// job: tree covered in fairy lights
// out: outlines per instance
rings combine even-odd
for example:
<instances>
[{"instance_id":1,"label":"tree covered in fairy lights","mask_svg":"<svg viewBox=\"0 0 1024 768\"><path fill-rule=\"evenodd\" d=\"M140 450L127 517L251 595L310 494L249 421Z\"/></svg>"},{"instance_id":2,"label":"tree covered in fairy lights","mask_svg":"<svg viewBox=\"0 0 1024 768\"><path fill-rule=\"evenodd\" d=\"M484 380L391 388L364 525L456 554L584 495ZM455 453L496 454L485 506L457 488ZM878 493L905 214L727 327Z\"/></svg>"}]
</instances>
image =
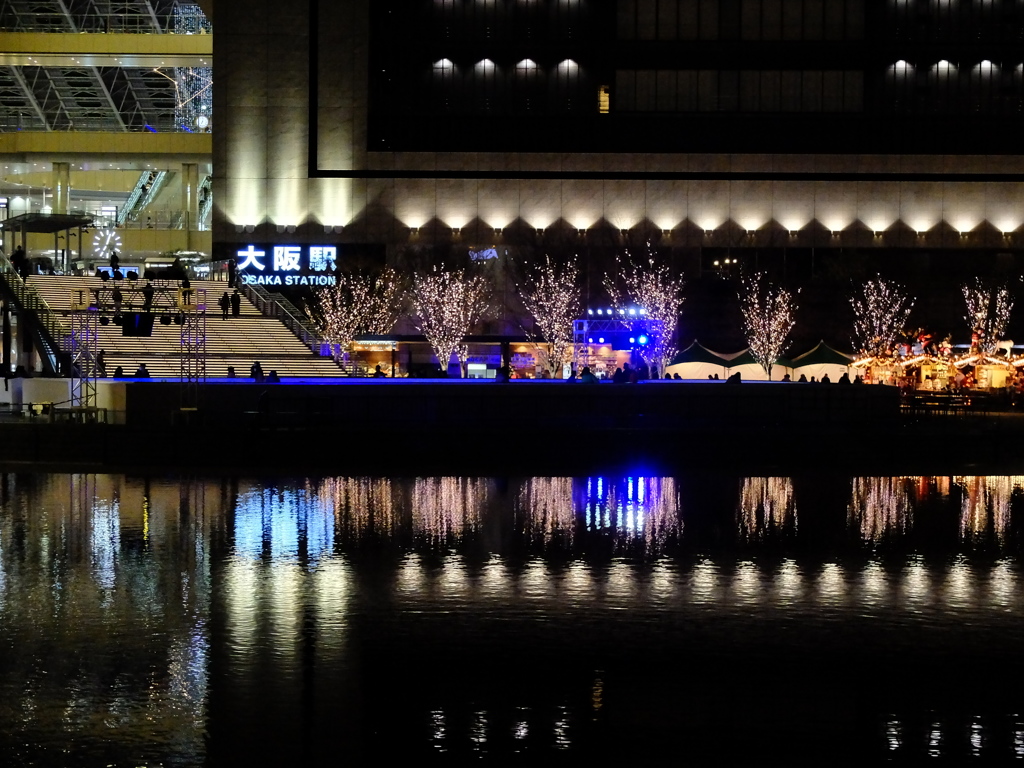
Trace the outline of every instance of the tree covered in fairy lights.
<instances>
[{"instance_id":1,"label":"tree covered in fairy lights","mask_svg":"<svg viewBox=\"0 0 1024 768\"><path fill-rule=\"evenodd\" d=\"M490 283L483 275L469 273L466 269L447 270L441 265L428 272L416 274L413 279L412 297L416 315L415 322L428 341L437 358L442 370L446 371L452 354L456 354L463 370L467 361L468 347L463 343L470 330L482 320L489 308L491 289Z\"/></svg>"},{"instance_id":2,"label":"tree covered in fairy lights","mask_svg":"<svg viewBox=\"0 0 1024 768\"><path fill-rule=\"evenodd\" d=\"M677 351L674 344L681 308L684 300L683 293L685 282L681 275L675 276L667 264L658 264L651 253L646 260L635 262L627 251L625 260L617 259L620 269L619 276L605 275L604 285L618 318L623 318L632 331L645 332L649 340L644 357L663 372ZM631 315L628 310L635 309L643 315Z\"/></svg>"},{"instance_id":3,"label":"tree covered in fairy lights","mask_svg":"<svg viewBox=\"0 0 1024 768\"><path fill-rule=\"evenodd\" d=\"M537 266L522 286L518 286L521 299L525 307L535 319L542 339L549 347L541 352L542 361L553 377L559 377L564 364L571 359L574 339L574 322L580 315L580 272L576 259L560 265L552 262L547 255L543 264ZM534 339L535 344L539 344L540 339Z\"/></svg>"},{"instance_id":4,"label":"tree covered in fairy lights","mask_svg":"<svg viewBox=\"0 0 1024 768\"><path fill-rule=\"evenodd\" d=\"M915 300L904 292L899 285L877 277L863 284L860 294L850 299L854 314L853 344L859 354L870 357L883 357L891 355L897 339L903 330Z\"/></svg>"},{"instance_id":5,"label":"tree covered in fairy lights","mask_svg":"<svg viewBox=\"0 0 1024 768\"><path fill-rule=\"evenodd\" d=\"M795 324L794 318L796 309L794 297L788 290L772 284L761 271L742 277L739 293L739 299L744 331L751 355L764 369L770 381L773 366L784 350L788 336Z\"/></svg>"},{"instance_id":6,"label":"tree covered in fairy lights","mask_svg":"<svg viewBox=\"0 0 1024 768\"><path fill-rule=\"evenodd\" d=\"M976 278L972 284L963 284L961 287L965 302L965 318L977 340L978 349L984 354L991 355L996 351L996 344L1003 336L1007 328L1013 304L1007 285L987 285L980 278Z\"/></svg>"},{"instance_id":7,"label":"tree covered in fairy lights","mask_svg":"<svg viewBox=\"0 0 1024 768\"><path fill-rule=\"evenodd\" d=\"M324 340L338 347L341 353L349 352L355 337L366 334L381 335L389 333L393 328L401 311L405 291L403 282L395 270L388 267L377 273L339 272L336 276L336 284L319 289L314 293L312 301L307 305L308 311Z\"/></svg>"}]
</instances>

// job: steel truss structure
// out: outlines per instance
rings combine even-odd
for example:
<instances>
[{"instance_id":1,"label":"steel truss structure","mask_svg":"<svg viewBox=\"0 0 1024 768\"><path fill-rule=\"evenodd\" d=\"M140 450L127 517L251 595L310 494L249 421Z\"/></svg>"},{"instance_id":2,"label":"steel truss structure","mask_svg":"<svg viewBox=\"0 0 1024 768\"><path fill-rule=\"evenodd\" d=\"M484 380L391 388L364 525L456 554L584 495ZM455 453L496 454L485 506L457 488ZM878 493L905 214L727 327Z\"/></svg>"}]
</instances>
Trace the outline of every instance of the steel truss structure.
<instances>
[{"instance_id":1,"label":"steel truss structure","mask_svg":"<svg viewBox=\"0 0 1024 768\"><path fill-rule=\"evenodd\" d=\"M171 131L194 130L199 114L212 115L212 70L207 67L185 67L160 69L105 66L0 66L0 131ZM173 0L0 0L0 31L19 32L78 33L198 34L211 32L211 26L197 5Z\"/></svg>"},{"instance_id":2,"label":"steel truss structure","mask_svg":"<svg viewBox=\"0 0 1024 768\"><path fill-rule=\"evenodd\" d=\"M98 334L99 320L98 307L92 305L85 290L79 289L72 292L71 334L67 339L65 352L70 353L72 382L71 389L71 404L73 408L89 409L97 407L97 379L100 374L97 357L100 351Z\"/></svg>"},{"instance_id":3,"label":"steel truss structure","mask_svg":"<svg viewBox=\"0 0 1024 768\"><path fill-rule=\"evenodd\" d=\"M206 320L206 290L201 288L198 292L191 289L181 288L178 293L178 307L181 312L182 323L181 328L180 364L181 399L180 405L181 409L195 409L199 408L200 386L206 382L206 337L207 333Z\"/></svg>"}]
</instances>

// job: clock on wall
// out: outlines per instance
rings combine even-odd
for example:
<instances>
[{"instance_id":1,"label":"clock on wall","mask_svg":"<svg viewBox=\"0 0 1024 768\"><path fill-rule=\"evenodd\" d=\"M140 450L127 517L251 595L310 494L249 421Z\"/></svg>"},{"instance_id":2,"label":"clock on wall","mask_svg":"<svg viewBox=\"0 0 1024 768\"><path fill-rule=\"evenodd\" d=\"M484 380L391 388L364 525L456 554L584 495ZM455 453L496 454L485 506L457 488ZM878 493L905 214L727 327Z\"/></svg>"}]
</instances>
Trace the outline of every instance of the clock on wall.
<instances>
[{"instance_id":1,"label":"clock on wall","mask_svg":"<svg viewBox=\"0 0 1024 768\"><path fill-rule=\"evenodd\" d=\"M93 237L93 255L99 258L107 258L113 250L120 250L122 246L122 241L120 235L114 228L107 227L96 230Z\"/></svg>"},{"instance_id":2,"label":"clock on wall","mask_svg":"<svg viewBox=\"0 0 1024 768\"><path fill-rule=\"evenodd\" d=\"M195 118L195 124L197 128L202 129L206 129L209 125L209 118L205 115L200 115Z\"/></svg>"}]
</instances>

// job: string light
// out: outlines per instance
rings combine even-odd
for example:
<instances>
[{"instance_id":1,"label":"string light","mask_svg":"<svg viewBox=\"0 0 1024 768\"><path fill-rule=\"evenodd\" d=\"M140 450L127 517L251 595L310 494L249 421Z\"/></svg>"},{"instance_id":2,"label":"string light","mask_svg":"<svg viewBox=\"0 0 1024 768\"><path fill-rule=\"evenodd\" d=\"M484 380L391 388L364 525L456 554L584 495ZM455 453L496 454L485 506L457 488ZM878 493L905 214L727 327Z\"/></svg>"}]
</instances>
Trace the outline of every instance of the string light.
<instances>
[{"instance_id":1,"label":"string light","mask_svg":"<svg viewBox=\"0 0 1024 768\"><path fill-rule=\"evenodd\" d=\"M965 318L972 331L977 337L977 344L980 352L985 355L993 355L997 348L997 343L1003 336L1008 325L1013 303L1009 290L1005 285L986 286L980 278L976 278L973 284L962 284L962 292L965 300L966 310Z\"/></svg>"},{"instance_id":2,"label":"string light","mask_svg":"<svg viewBox=\"0 0 1024 768\"><path fill-rule=\"evenodd\" d=\"M880 358L891 356L897 339L903 331L914 302L896 283L886 281L877 276L863 285L861 295L849 299L855 316L853 334L854 345L860 356Z\"/></svg>"},{"instance_id":3,"label":"string light","mask_svg":"<svg viewBox=\"0 0 1024 768\"><path fill-rule=\"evenodd\" d=\"M458 355L460 365L464 370L468 355L468 346L462 342L471 329L481 321L489 308L490 284L483 275L472 275L461 269L446 272L442 264L429 273L416 274L413 281L413 301L417 315L417 324L433 350L442 369L446 369L453 353Z\"/></svg>"},{"instance_id":4,"label":"string light","mask_svg":"<svg viewBox=\"0 0 1024 768\"><path fill-rule=\"evenodd\" d=\"M625 291L620 290L620 282L609 275L605 274L604 285L613 305L621 316L627 304L633 303L642 308L640 318L628 313L626 323L630 330L645 330L648 338L646 357L658 365L660 371L664 371L677 351L673 344L684 299L682 294L685 282L682 276L675 277L667 264L656 264L648 242L648 258L646 262L634 263L627 250L625 263L617 258L621 268L621 281L625 287Z\"/></svg>"},{"instance_id":5,"label":"string light","mask_svg":"<svg viewBox=\"0 0 1024 768\"><path fill-rule=\"evenodd\" d=\"M357 272L337 274L335 285L322 288L315 293L309 309L309 313L325 341L338 347L340 353L349 352L355 338L363 334L384 335L392 330L400 312L404 293L402 280L394 269L386 267L379 273L374 275Z\"/></svg>"},{"instance_id":6,"label":"string light","mask_svg":"<svg viewBox=\"0 0 1024 768\"><path fill-rule=\"evenodd\" d=\"M794 316L796 309L793 296L790 292L767 281L763 273L757 272L742 278L739 296L744 331L751 354L757 363L764 369L770 381L772 368L782 353L788 336L795 324Z\"/></svg>"},{"instance_id":7,"label":"string light","mask_svg":"<svg viewBox=\"0 0 1024 768\"><path fill-rule=\"evenodd\" d=\"M554 264L547 255L544 264L538 266L525 286L517 286L524 306L535 319L541 336L549 348L545 350L539 348L539 341L531 331L523 329L540 350L542 359L553 377L559 376L563 365L571 359L573 340L573 325L580 313L580 272L575 258L562 265Z\"/></svg>"}]
</instances>

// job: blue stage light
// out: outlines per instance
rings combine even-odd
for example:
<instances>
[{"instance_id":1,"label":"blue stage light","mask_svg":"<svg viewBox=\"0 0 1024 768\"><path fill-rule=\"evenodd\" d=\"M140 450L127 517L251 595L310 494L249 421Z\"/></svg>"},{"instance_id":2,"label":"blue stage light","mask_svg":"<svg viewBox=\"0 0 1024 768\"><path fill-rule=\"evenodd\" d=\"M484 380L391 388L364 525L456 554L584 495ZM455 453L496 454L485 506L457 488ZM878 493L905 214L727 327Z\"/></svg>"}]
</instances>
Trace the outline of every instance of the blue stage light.
<instances>
[{"instance_id":1,"label":"blue stage light","mask_svg":"<svg viewBox=\"0 0 1024 768\"><path fill-rule=\"evenodd\" d=\"M639 338L639 343L642 345L646 345L648 342L648 337L645 335L641 335Z\"/></svg>"}]
</instances>

